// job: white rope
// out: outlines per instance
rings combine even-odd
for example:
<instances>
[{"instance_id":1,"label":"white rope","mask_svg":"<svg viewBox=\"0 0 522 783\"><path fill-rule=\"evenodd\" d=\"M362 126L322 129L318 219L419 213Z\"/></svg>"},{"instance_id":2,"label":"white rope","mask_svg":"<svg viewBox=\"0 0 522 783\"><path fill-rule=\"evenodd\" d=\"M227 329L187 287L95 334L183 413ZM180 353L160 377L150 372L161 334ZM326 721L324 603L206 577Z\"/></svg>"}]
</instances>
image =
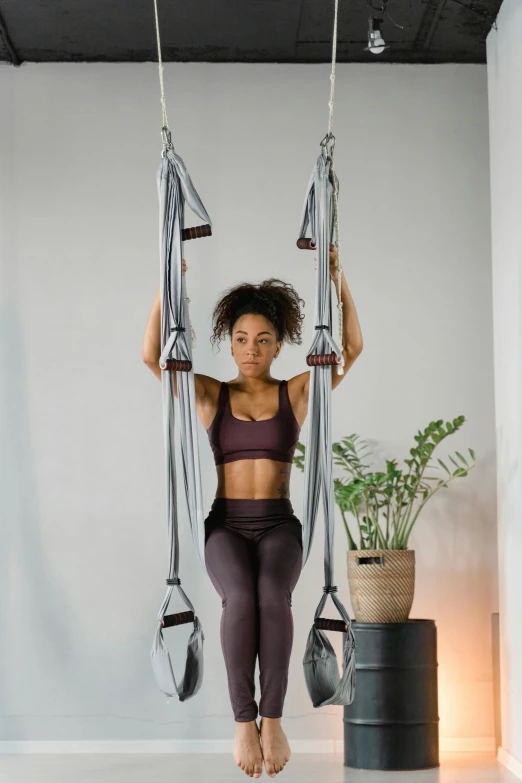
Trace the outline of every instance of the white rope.
<instances>
[{"instance_id":1,"label":"white rope","mask_svg":"<svg viewBox=\"0 0 522 783\"><path fill-rule=\"evenodd\" d=\"M189 320L191 335L191 342L192 348L196 348L196 335L189 313ZM182 299L188 303L192 302L191 301L189 297L182 297L184 298ZM189 312L189 308L187 303L187 312Z\"/></svg>"},{"instance_id":2,"label":"white rope","mask_svg":"<svg viewBox=\"0 0 522 783\"><path fill-rule=\"evenodd\" d=\"M336 58L337 38L338 14L338 0L335 0L334 26L333 33L332 56L332 67L330 77L331 84L329 106L329 115L328 134L332 133L334 107L335 75Z\"/></svg>"},{"instance_id":3,"label":"white rope","mask_svg":"<svg viewBox=\"0 0 522 783\"><path fill-rule=\"evenodd\" d=\"M157 45L159 78L160 83L161 101L163 121L163 128L169 129L165 97L164 91L163 72L164 71L161 50L160 34L158 13L157 0L154 0Z\"/></svg>"},{"instance_id":4,"label":"white rope","mask_svg":"<svg viewBox=\"0 0 522 783\"><path fill-rule=\"evenodd\" d=\"M343 350L343 305L341 297L341 281L343 272L340 260L339 226L338 217L338 180L333 167L333 158L332 160L332 171L334 182L334 194L333 198L334 210L334 222L336 239L335 244L338 253L337 270L337 291L338 301L337 305L338 315L338 341L341 353ZM337 366L337 374L344 375L344 355L343 357L342 364Z\"/></svg>"},{"instance_id":5,"label":"white rope","mask_svg":"<svg viewBox=\"0 0 522 783\"><path fill-rule=\"evenodd\" d=\"M343 272L340 261L339 223L338 220L338 180L334 170L333 157L333 144L329 154L331 177L333 189L334 217L335 235L335 246L337 250L338 259L337 264L338 328L339 342L341 353L343 350L343 304L341 298L341 280ZM336 60L338 17L338 4L339 0L335 0L332 52L332 64L330 78L331 85L330 89L328 130L327 137L330 137L332 133L335 95L335 78ZM344 357L341 365L337 365L337 374L344 375ZM327 151L327 145L325 145L325 151Z\"/></svg>"}]
</instances>

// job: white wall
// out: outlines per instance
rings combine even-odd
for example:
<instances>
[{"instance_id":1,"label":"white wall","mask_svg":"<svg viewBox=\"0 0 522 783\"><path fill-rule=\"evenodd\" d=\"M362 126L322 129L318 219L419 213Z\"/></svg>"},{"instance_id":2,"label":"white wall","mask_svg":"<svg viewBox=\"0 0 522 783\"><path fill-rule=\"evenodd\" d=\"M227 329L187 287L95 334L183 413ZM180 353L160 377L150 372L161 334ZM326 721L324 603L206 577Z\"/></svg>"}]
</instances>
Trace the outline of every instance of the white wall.
<instances>
[{"instance_id":1,"label":"white wall","mask_svg":"<svg viewBox=\"0 0 522 783\"><path fill-rule=\"evenodd\" d=\"M157 70L153 64L1 67L2 165L11 169L0 185L8 235L3 243L2 422L2 503L0 727L1 740L229 738L232 718L219 639L220 599L198 564L185 520L181 542L183 582L207 633L205 685L193 701L167 704L152 678L149 651L163 594L167 557L160 385L139 359L143 329L159 279L156 173L161 151ZM378 452L406 458L417 430L436 418L468 417L462 432L451 440L451 450L474 448L480 460L476 471L433 499L410 542L417 552L417 591L411 617L436 619L439 635L441 737L487 744L493 735L490 615L496 608L495 454L486 68L481 66L339 66L336 84L336 158L340 184L342 262L363 324L365 351L334 396L334 439L355 432L376 442ZM275 275L293 283L313 313L314 266L312 255L297 251L295 243L303 196L327 124L328 66L174 64L166 67L167 100L175 143L212 218L216 236L186 246L191 313L198 337L195 369L229 381L236 371L226 346L213 356L209 342L211 310L220 292L244 279L257 281ZM342 739L342 708L313 709L306 694L301 659L323 582L321 521L312 554L294 594L295 637L285 721L291 738ZM312 335L308 317L302 347L286 347L273 375L283 379L302 371ZM341 599L349 606L345 536L339 517L335 566ZM210 449L200 428L206 507L210 507L217 482ZM302 473L293 471L293 506L300 515ZM184 648L189 630L181 628L171 635ZM179 674L183 656L174 655Z\"/></svg>"},{"instance_id":2,"label":"white wall","mask_svg":"<svg viewBox=\"0 0 522 783\"><path fill-rule=\"evenodd\" d=\"M497 30L492 30L487 40L491 162L491 199L495 364L496 431L498 462L498 527L502 734L501 758L522 777L522 571L521 567L522 539L521 509L522 505L522 227L522 103L520 97L520 86L522 79L522 53L519 48L522 31L522 8L519 2L504 0L497 22Z\"/></svg>"}]
</instances>

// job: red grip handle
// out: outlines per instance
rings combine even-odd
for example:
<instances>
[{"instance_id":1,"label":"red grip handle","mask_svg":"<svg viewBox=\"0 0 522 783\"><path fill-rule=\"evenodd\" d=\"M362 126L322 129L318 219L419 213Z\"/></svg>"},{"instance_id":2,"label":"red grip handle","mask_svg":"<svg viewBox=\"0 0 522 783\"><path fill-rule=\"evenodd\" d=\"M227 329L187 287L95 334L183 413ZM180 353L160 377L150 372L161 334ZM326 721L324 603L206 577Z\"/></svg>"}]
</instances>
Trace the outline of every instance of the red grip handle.
<instances>
[{"instance_id":1,"label":"red grip handle","mask_svg":"<svg viewBox=\"0 0 522 783\"><path fill-rule=\"evenodd\" d=\"M161 370L166 371L174 371L189 372L192 368L192 362L188 360L179 360L170 358L172 359L167 359L165 366L160 365Z\"/></svg>"},{"instance_id":2,"label":"red grip handle","mask_svg":"<svg viewBox=\"0 0 522 783\"><path fill-rule=\"evenodd\" d=\"M182 230L181 235L182 241L188 241L188 240L200 238L212 235L212 227L208 224L200 226L186 228Z\"/></svg>"},{"instance_id":3,"label":"red grip handle","mask_svg":"<svg viewBox=\"0 0 522 783\"><path fill-rule=\"evenodd\" d=\"M194 611L185 611L178 613L164 616L162 622L162 627L169 627L187 623L194 622Z\"/></svg>"},{"instance_id":4,"label":"red grip handle","mask_svg":"<svg viewBox=\"0 0 522 783\"><path fill-rule=\"evenodd\" d=\"M316 366L337 365L342 363L338 361L336 353L332 352L332 353L323 355L319 355L311 354L307 356L306 361L309 366Z\"/></svg>"},{"instance_id":5,"label":"red grip handle","mask_svg":"<svg viewBox=\"0 0 522 783\"><path fill-rule=\"evenodd\" d=\"M314 245L312 239L307 237L303 237L298 239L296 244L299 249L310 250L316 250L316 245Z\"/></svg>"}]
</instances>

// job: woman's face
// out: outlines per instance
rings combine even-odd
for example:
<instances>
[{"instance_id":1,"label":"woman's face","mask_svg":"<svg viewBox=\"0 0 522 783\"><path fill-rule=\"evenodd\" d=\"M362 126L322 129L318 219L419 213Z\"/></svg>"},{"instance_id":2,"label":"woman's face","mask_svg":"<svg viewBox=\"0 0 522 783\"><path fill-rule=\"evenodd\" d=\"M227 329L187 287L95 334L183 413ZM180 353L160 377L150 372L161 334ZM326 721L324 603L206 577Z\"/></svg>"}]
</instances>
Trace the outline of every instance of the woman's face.
<instances>
[{"instance_id":1,"label":"woman's face","mask_svg":"<svg viewBox=\"0 0 522 783\"><path fill-rule=\"evenodd\" d=\"M278 341L274 325L262 315L256 314L246 314L237 319L233 327L231 339L231 352L238 367L243 373L255 376L267 370L282 348L282 341Z\"/></svg>"}]
</instances>

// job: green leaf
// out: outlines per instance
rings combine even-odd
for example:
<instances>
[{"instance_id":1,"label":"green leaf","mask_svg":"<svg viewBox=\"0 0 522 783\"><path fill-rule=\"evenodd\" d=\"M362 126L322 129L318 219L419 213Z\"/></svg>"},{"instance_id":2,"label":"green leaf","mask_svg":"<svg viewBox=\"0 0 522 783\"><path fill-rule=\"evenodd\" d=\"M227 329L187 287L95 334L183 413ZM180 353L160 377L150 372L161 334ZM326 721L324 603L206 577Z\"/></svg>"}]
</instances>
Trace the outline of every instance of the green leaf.
<instances>
[{"instance_id":1,"label":"green leaf","mask_svg":"<svg viewBox=\"0 0 522 783\"><path fill-rule=\"evenodd\" d=\"M456 452L456 453L459 458L463 463L467 467L469 467L467 462L463 456L458 452Z\"/></svg>"},{"instance_id":2,"label":"green leaf","mask_svg":"<svg viewBox=\"0 0 522 783\"><path fill-rule=\"evenodd\" d=\"M462 477L467 476L468 472L462 468L458 468L453 474L454 477Z\"/></svg>"},{"instance_id":3,"label":"green leaf","mask_svg":"<svg viewBox=\"0 0 522 783\"><path fill-rule=\"evenodd\" d=\"M470 448L468 448L468 450L473 460L476 461L475 452Z\"/></svg>"},{"instance_id":4,"label":"green leaf","mask_svg":"<svg viewBox=\"0 0 522 783\"><path fill-rule=\"evenodd\" d=\"M447 467L443 462L441 459L438 459L439 464L445 469L448 474L448 475L452 475L450 471Z\"/></svg>"}]
</instances>

